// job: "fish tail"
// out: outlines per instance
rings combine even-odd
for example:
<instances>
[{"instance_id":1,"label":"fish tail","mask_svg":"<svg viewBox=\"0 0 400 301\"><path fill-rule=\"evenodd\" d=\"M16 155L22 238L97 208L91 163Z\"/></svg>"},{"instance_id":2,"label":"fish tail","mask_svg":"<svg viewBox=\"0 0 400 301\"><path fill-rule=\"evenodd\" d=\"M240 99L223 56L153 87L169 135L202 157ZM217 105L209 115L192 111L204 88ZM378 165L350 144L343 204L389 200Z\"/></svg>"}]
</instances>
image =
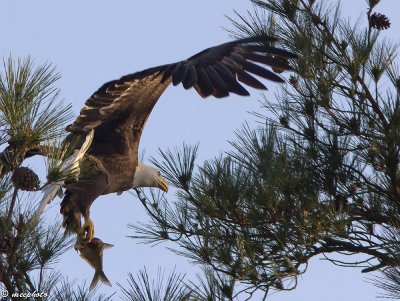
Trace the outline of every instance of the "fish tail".
<instances>
[{"instance_id":1,"label":"fish tail","mask_svg":"<svg viewBox=\"0 0 400 301\"><path fill-rule=\"evenodd\" d=\"M110 282L103 271L96 271L93 278L89 288L89 292L90 291L95 288L99 280L103 283L111 287L112 286Z\"/></svg>"}]
</instances>

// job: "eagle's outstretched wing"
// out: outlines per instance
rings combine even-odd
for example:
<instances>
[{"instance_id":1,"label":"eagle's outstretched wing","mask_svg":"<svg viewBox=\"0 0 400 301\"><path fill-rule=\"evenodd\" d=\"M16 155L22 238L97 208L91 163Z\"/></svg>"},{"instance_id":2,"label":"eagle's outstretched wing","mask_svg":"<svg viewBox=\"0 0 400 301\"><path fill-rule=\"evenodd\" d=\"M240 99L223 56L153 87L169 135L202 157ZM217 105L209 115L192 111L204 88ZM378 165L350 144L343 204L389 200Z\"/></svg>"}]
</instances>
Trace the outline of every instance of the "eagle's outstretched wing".
<instances>
[{"instance_id":1,"label":"eagle's outstretched wing","mask_svg":"<svg viewBox=\"0 0 400 301\"><path fill-rule=\"evenodd\" d=\"M108 129L117 127L119 123L130 124L134 131L141 132L147 118L158 99L170 83L177 85L181 83L185 89L194 87L201 97L206 97L212 95L218 98L228 96L230 92L241 95L249 95L249 93L239 82L246 84L257 89L266 89L265 85L253 76L251 74L276 82L285 82L281 77L260 65L266 65L284 70L291 70L287 59L296 58L296 54L268 45L276 39L266 36L260 36L233 41L209 48L185 60L175 63L148 69L106 83L87 100L79 115L73 124L68 127L70 132L86 132L95 128L101 128L108 141L126 143L125 138L121 139L121 135ZM99 133L95 133L95 142L100 140Z\"/></svg>"}]
</instances>

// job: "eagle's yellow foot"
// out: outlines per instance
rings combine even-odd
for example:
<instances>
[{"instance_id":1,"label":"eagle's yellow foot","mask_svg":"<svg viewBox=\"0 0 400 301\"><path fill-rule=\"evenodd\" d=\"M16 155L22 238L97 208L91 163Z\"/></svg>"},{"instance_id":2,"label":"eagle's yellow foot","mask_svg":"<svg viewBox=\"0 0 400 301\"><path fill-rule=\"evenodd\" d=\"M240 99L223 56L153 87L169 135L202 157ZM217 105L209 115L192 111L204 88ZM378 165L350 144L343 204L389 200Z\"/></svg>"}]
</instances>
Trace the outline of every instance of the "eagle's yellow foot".
<instances>
[{"instance_id":1,"label":"eagle's yellow foot","mask_svg":"<svg viewBox=\"0 0 400 301\"><path fill-rule=\"evenodd\" d=\"M78 236L80 240L90 242L94 236L94 225L90 218L88 216L86 219L85 217L85 222L83 226L79 229L77 231Z\"/></svg>"}]
</instances>

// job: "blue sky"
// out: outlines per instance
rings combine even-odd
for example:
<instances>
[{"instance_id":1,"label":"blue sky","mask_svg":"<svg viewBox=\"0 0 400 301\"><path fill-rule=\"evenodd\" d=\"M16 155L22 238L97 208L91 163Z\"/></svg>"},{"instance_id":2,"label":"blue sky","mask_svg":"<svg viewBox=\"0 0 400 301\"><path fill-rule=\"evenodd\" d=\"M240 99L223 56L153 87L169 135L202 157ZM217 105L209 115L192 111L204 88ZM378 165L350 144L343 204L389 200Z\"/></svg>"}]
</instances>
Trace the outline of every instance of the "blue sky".
<instances>
[{"instance_id":1,"label":"blue sky","mask_svg":"<svg viewBox=\"0 0 400 301\"><path fill-rule=\"evenodd\" d=\"M208 47L225 42L229 39L228 35L221 27L232 28L224 15L234 16L233 10L243 13L252 8L250 2L245 0L163 1L76 1L37 1L2 1L0 24L2 30L0 52L1 56L25 57L29 55L39 64L47 62L54 64L62 77L58 83L64 102L73 104L73 110L77 114L88 96L105 82L142 69L184 59ZM260 93L251 89L252 97L244 98L234 97L218 100L210 98L203 100L193 91L186 91L180 87L171 87L164 94L154 110L146 126L141 143L146 158L157 155L157 149L178 146L184 141L189 144L200 143L198 163L217 155L229 148L228 140L234 139L234 132L245 121L255 126L256 119L247 112L254 111L263 112L258 101ZM128 272L135 273L144 266L155 275L159 266L171 272L175 266L177 271L186 273L190 279L197 267L165 249L172 244L163 244L153 247L140 244L125 236L134 234L126 225L135 222L146 222L147 218L137 199L127 192L121 196L111 195L99 198L92 207L92 218L96 227L96 235L116 247L105 252L104 267L106 274L113 284L113 288L102 287L101 292L112 293L117 290L116 282L124 283ZM269 300L335 300L339 298L347 300L375 300L377 290L365 281L365 277L359 270L338 268L316 259L311 261L308 272L299 278L298 287L295 291L272 294ZM71 249L62 258L58 266L68 278L91 281L93 270ZM400 9L399 0L385 0L377 9L391 18L393 25L388 35L396 39L400 27L394 13ZM365 0L344 1L344 14L354 19L365 15ZM46 218L62 220L57 213L59 209L59 199L48 207ZM277 87L269 84L270 90L266 95L272 100ZM174 194L170 193L169 198L174 199Z\"/></svg>"}]
</instances>

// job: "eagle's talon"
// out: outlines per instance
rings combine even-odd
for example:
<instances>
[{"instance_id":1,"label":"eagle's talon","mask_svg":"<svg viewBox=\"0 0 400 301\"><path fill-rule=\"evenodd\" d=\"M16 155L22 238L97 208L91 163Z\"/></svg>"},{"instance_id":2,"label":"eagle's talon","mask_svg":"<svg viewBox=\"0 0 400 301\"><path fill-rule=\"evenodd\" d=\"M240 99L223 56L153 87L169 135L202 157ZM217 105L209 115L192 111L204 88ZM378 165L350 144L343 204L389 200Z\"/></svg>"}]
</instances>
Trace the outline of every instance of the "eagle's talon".
<instances>
[{"instance_id":1,"label":"eagle's talon","mask_svg":"<svg viewBox=\"0 0 400 301\"><path fill-rule=\"evenodd\" d=\"M90 242L94 236L94 225L90 218L85 218L85 222L83 226L79 229L77 231L78 236L80 240Z\"/></svg>"}]
</instances>

